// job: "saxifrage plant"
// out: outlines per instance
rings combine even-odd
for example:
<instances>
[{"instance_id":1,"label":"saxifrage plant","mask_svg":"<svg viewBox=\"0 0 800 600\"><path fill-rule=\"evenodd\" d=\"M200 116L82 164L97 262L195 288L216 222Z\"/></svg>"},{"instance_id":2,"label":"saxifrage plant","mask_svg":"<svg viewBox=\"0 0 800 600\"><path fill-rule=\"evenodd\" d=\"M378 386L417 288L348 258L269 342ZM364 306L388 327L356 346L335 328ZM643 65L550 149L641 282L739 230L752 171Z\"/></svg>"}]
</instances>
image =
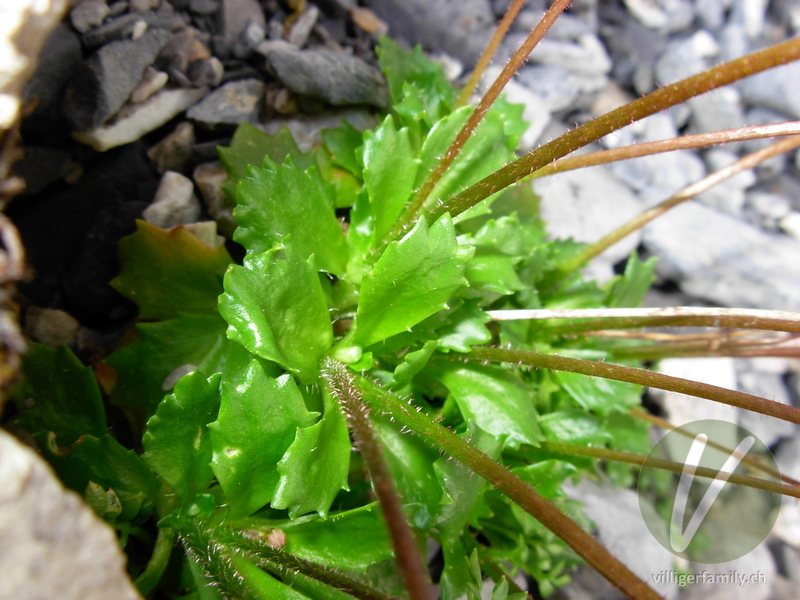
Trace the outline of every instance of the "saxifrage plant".
<instances>
[{"instance_id":1,"label":"saxifrage plant","mask_svg":"<svg viewBox=\"0 0 800 600\"><path fill-rule=\"evenodd\" d=\"M33 346L24 365L25 380L18 392L18 424L30 432L59 475L119 531L141 593L185 598L432 598L424 553L428 539L440 546L443 565L438 580L441 598L479 598L485 577L495 582L492 598L525 597L510 576L519 569L533 577L542 596L568 581L569 569L584 559L632 598L658 598L654 591L585 532L590 525L561 489L567 479L603 471L620 485L629 485L649 446L646 416L638 410L642 386L673 389L800 423L797 409L739 393L641 370L641 359L677 354L756 352L758 339L744 344L717 334L715 346L580 335L586 332L660 324L729 326L800 333L797 316L765 311L635 311L653 279L653 263L631 256L624 274L602 285L581 278L580 267L620 237L715 181L800 142L791 137L708 179L593 245L547 239L529 186L509 187L523 178L660 151L798 131L796 124L721 132L571 159L557 160L613 130L708 90L800 56L797 39L656 91L516 159L513 153L524 130L520 108L498 98L499 91L567 3L558 1L475 110L464 105L446 80L418 49L408 55L384 38L377 52L392 95L392 107L373 131L360 132L346 123L323 134L324 145L301 153L286 129L272 137L244 124L220 155L230 177L224 188L235 205L235 240L246 252L238 265L216 239L179 227L168 232L142 222L120 248L122 271L114 286L140 306L137 338L89 370L67 350ZM757 480L741 482L798 495L792 485ZM522 3L514 2L505 25Z\"/></svg>"}]
</instances>

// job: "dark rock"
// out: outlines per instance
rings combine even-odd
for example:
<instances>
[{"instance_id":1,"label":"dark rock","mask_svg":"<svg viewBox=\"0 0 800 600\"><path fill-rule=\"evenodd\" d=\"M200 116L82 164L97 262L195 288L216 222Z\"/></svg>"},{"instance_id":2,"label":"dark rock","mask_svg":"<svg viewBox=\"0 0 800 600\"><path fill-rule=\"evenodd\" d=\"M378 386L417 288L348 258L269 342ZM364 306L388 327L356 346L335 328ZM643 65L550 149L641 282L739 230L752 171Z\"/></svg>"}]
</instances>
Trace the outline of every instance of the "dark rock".
<instances>
[{"instance_id":1,"label":"dark rock","mask_svg":"<svg viewBox=\"0 0 800 600\"><path fill-rule=\"evenodd\" d=\"M130 0L130 10L133 12L146 12L146 11L158 8L160 0Z\"/></svg>"},{"instance_id":2,"label":"dark rock","mask_svg":"<svg viewBox=\"0 0 800 600\"><path fill-rule=\"evenodd\" d=\"M158 183L157 176L146 161L142 149L136 145L130 145L105 155L94 165L87 167L86 175L77 185L56 194L33 196L10 206L8 212L19 230L36 279L19 286L21 290L36 305L63 309L64 287L68 275L72 277L73 286L80 277L77 273L82 270L80 260L93 260L83 247L88 232L93 231L101 215L118 215L120 224L116 230L119 237L133 228L133 220L150 202ZM95 307L75 314L81 318L88 315L93 321L108 321L108 313L102 313L89 297L87 306ZM106 260L115 259L117 252L114 242L106 245L100 252ZM109 287L103 294L105 303L113 294ZM90 286L95 290L108 284L109 277L100 284ZM128 204L134 205L124 211L117 208ZM80 291L73 289L70 293L73 299ZM123 304L121 297L116 297L115 303ZM100 275L98 268L93 267L95 274ZM122 227L126 221L128 229ZM92 316L93 309L99 311Z\"/></svg>"},{"instance_id":3,"label":"dark rock","mask_svg":"<svg viewBox=\"0 0 800 600\"><path fill-rule=\"evenodd\" d=\"M389 35L394 38L400 37L412 44L421 44L426 50L443 51L457 58L466 65L470 67L474 65L491 35L491 31L494 26L494 18L489 0L461 0L457 2L431 2L427 0L371 0L367 4L385 23L389 24Z\"/></svg>"},{"instance_id":4,"label":"dark rock","mask_svg":"<svg viewBox=\"0 0 800 600\"><path fill-rule=\"evenodd\" d=\"M84 46L90 50L111 42L131 38L137 29L141 29L143 23L149 27L155 27L168 28L167 24L152 11L141 13L130 13L114 19L101 27L92 30L84 34L81 39Z\"/></svg>"},{"instance_id":5,"label":"dark rock","mask_svg":"<svg viewBox=\"0 0 800 600\"><path fill-rule=\"evenodd\" d=\"M59 131L66 131L66 123L61 110L61 101L64 90L74 72L81 64L82 54L79 38L67 24L61 24L51 35L42 50L38 67L26 86L22 99L26 103L37 100L35 111L23 121L23 136L27 139L40 139L51 136Z\"/></svg>"},{"instance_id":6,"label":"dark rock","mask_svg":"<svg viewBox=\"0 0 800 600\"><path fill-rule=\"evenodd\" d=\"M129 9L129 2L126 0L120 0L109 5L109 16L113 18L118 16L128 11Z\"/></svg>"},{"instance_id":7,"label":"dark rock","mask_svg":"<svg viewBox=\"0 0 800 600\"><path fill-rule=\"evenodd\" d=\"M218 88L209 94L201 101L189 109L187 113L188 118L210 129L223 128L234 128L242 122L258 123L260 116L265 87L264 83L257 79L246 79L228 83Z\"/></svg>"},{"instance_id":8,"label":"dark rock","mask_svg":"<svg viewBox=\"0 0 800 600\"><path fill-rule=\"evenodd\" d=\"M200 15L210 15L218 11L221 5L220 0L191 0L189 3L189 9L192 13Z\"/></svg>"},{"instance_id":9,"label":"dark rock","mask_svg":"<svg viewBox=\"0 0 800 600\"><path fill-rule=\"evenodd\" d=\"M143 78L131 94L130 99L132 103L140 103L145 101L164 87L168 80L168 75L162 71L158 71L149 66L145 70Z\"/></svg>"},{"instance_id":10,"label":"dark rock","mask_svg":"<svg viewBox=\"0 0 800 600\"><path fill-rule=\"evenodd\" d=\"M105 0L83 0L71 9L69 16L70 21L75 29L81 33L85 33L91 29L102 24L104 20L109 14L109 8Z\"/></svg>"},{"instance_id":11,"label":"dark rock","mask_svg":"<svg viewBox=\"0 0 800 600\"><path fill-rule=\"evenodd\" d=\"M249 20L244 29L236 40L231 48L233 56L241 60L248 58L259 46L265 40L266 34L266 26L254 20Z\"/></svg>"},{"instance_id":12,"label":"dark rock","mask_svg":"<svg viewBox=\"0 0 800 600\"><path fill-rule=\"evenodd\" d=\"M161 51L156 61L158 67L170 73L173 79L176 73L186 74L190 62L211 57L211 53L207 45L208 35L193 27L188 27L173 36Z\"/></svg>"},{"instance_id":13,"label":"dark rock","mask_svg":"<svg viewBox=\"0 0 800 600\"><path fill-rule=\"evenodd\" d=\"M224 74L224 68L221 62L215 56L204 60L196 60L191 63L187 70L187 76L190 82L193 87L202 87L207 86L212 88L220 85Z\"/></svg>"},{"instance_id":14,"label":"dark rock","mask_svg":"<svg viewBox=\"0 0 800 600\"><path fill-rule=\"evenodd\" d=\"M385 80L380 72L356 57L325 50L299 50L286 43L267 42L262 48L267 60L268 67L284 85L295 93L321 100L333 105L368 104L384 108L388 102L388 92Z\"/></svg>"},{"instance_id":15,"label":"dark rock","mask_svg":"<svg viewBox=\"0 0 800 600\"><path fill-rule=\"evenodd\" d=\"M155 168L160 174L169 171L183 172L187 168L192 152L192 148L195 142L194 130L192 124L184 121L177 126L174 131L150 149L147 153Z\"/></svg>"},{"instance_id":16,"label":"dark rock","mask_svg":"<svg viewBox=\"0 0 800 600\"><path fill-rule=\"evenodd\" d=\"M172 171L166 171L162 177L152 203L141 213L144 220L159 227L167 229L180 225L184 225L196 222L201 214L201 206L194 193L194 187L191 180L179 173Z\"/></svg>"},{"instance_id":17,"label":"dark rock","mask_svg":"<svg viewBox=\"0 0 800 600\"><path fill-rule=\"evenodd\" d=\"M26 184L24 195L36 194L63 177L69 168L70 154L65 150L60 148L26 145L24 149L23 158L15 163L12 170L14 175L22 177Z\"/></svg>"},{"instance_id":18,"label":"dark rock","mask_svg":"<svg viewBox=\"0 0 800 600\"><path fill-rule=\"evenodd\" d=\"M151 64L171 36L167 31L153 29L148 31L138 40L112 42L106 45L83 63L68 86L64 98L64 112L71 126L78 131L88 130L96 128L119 110L139 83L147 66Z\"/></svg>"},{"instance_id":19,"label":"dark rock","mask_svg":"<svg viewBox=\"0 0 800 600\"><path fill-rule=\"evenodd\" d=\"M299 47L303 47L306 43L313 28L316 23L319 16L319 9L313 5L309 5L304 13L300 15L298 19L293 23L288 33L287 40L291 43ZM354 7L353 11L359 10ZM357 13L352 12L353 16Z\"/></svg>"}]
</instances>

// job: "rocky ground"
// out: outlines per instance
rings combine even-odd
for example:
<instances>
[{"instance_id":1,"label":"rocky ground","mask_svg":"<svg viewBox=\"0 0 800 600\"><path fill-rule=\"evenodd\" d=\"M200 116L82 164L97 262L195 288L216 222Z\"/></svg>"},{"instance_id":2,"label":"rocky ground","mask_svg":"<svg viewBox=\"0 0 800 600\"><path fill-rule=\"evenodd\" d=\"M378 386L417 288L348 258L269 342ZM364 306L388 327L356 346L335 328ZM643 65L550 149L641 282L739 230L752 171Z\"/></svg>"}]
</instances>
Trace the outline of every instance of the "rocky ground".
<instances>
[{"instance_id":1,"label":"rocky ground","mask_svg":"<svg viewBox=\"0 0 800 600\"><path fill-rule=\"evenodd\" d=\"M463 77L474 64L509 0L368 0L320 0L315 4L298 0L86 0L76 3L43 51L42 64L25 93L39 104L23 124L25 158L15 168L29 186L7 211L21 231L36 277L22 287L27 302L25 327L31 338L50 343L71 343L84 350L108 342L135 316L135 309L107 285L116 272L116 241L134 230L135 217L166 227L214 218L223 234L233 227L228 205L217 186L226 177L216 158L215 146L226 144L238 123L247 122L271 131L287 123L302 147L312 145L319 131L345 117L360 128L372 123L372 108L385 106L388 97L371 48L383 32L410 44L420 43L456 79ZM528 148L638 95L800 32L800 3L794 0L575 0L509 87L509 99L525 104L531 127L522 141ZM711 305L800 310L800 152L775 158L726 182L657 221L611 250L591 273L605 280L633 248L659 257L659 284L649 300L652 305ZM536 183L551 234L591 241L690 183L768 142L758 141L700 151L683 151L555 176ZM601 142L608 147L671 137L675 134L800 119L800 64L792 64L722 89L631 126ZM800 577L800 512L794 504L787 506L771 539L735 568L767 572L769 585L710 590L697 585L682 597L791 598ZM798 365L782 359L760 360L666 360L662 370L792 403L800 399ZM747 426L772 446L785 472L800 478L797 428L733 411L725 414L670 396L661 399L675 420L692 420L712 414ZM529 0L498 55L495 70L538 20L547 2ZM558 594L565 598L597 596L589 574ZM606 490L583 489L582 497L603 507ZM624 546L640 549L641 533L631 530ZM619 520L604 525L600 507L598 524L619 534Z\"/></svg>"}]
</instances>

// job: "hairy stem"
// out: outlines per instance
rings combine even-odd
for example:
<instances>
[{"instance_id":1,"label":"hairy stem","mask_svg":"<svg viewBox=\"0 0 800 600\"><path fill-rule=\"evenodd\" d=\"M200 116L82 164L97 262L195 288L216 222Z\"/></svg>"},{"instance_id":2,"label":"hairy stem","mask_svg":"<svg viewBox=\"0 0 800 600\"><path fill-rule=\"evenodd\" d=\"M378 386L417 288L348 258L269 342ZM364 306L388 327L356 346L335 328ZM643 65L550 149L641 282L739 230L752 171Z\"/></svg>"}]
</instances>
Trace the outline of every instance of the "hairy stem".
<instances>
[{"instance_id":1,"label":"hairy stem","mask_svg":"<svg viewBox=\"0 0 800 600\"><path fill-rule=\"evenodd\" d=\"M619 339L623 334L628 339L643 339L643 343L634 346L612 347L607 350L614 359L634 358L641 360L656 360L673 357L745 356L752 357L778 356L783 357L800 357L800 334L756 334L738 335L722 333L686 335L673 335L661 333L645 333L610 331L589 333L593 337Z\"/></svg>"},{"instance_id":2,"label":"hairy stem","mask_svg":"<svg viewBox=\"0 0 800 600\"><path fill-rule=\"evenodd\" d=\"M364 400L374 409L383 411L427 441L465 465L488 481L560 538L610 582L631 598L639 600L655 600L661 597L617 559L592 537L531 487L504 467L473 446L368 379L360 376L355 383L362 392Z\"/></svg>"},{"instance_id":3,"label":"hairy stem","mask_svg":"<svg viewBox=\"0 0 800 600\"><path fill-rule=\"evenodd\" d=\"M474 360L511 363L532 367L565 371L631 383L695 396L741 408L794 423L800 424L800 409L738 391L657 373L642 369L612 364L518 350L484 347L474 349L467 355L467 359Z\"/></svg>"},{"instance_id":4,"label":"hairy stem","mask_svg":"<svg viewBox=\"0 0 800 600\"><path fill-rule=\"evenodd\" d=\"M353 375L344 364L329 358L324 362L323 377L332 394L341 404L363 459L387 524L398 564L411 600L433 600L433 594L425 566L414 536L403 513L401 500L395 488L387 466L383 458L383 451L375 435L369 419L369 410L355 384Z\"/></svg>"},{"instance_id":5,"label":"hairy stem","mask_svg":"<svg viewBox=\"0 0 800 600\"><path fill-rule=\"evenodd\" d=\"M531 32L525 41L505 66L492 85L482 98L444 155L427 177L399 218L394 230L387 239L386 243L400 238L411 226L424 206L427 199L443 175L459 154L464 145L507 83L525 61L535 46L542 38L558 17L566 8L571 0L556 0Z\"/></svg>"},{"instance_id":6,"label":"hairy stem","mask_svg":"<svg viewBox=\"0 0 800 600\"><path fill-rule=\"evenodd\" d=\"M447 213L456 216L485 199L535 172L546 165L608 134L643 118L702 94L746 77L800 58L800 38L795 38L769 48L720 65L699 74L664 87L587 123L536 149L485 178L433 209L428 217L432 221Z\"/></svg>"},{"instance_id":7,"label":"hairy stem","mask_svg":"<svg viewBox=\"0 0 800 600\"><path fill-rule=\"evenodd\" d=\"M659 326L687 326L722 327L756 329L794 333L800 333L800 313L767 310L727 308L685 307L671 307L667 308L613 308L591 309L541 310L498 310L486 312L495 321L516 320L570 319L569 323L546 326L548 332L573 334L601 329L620 329Z\"/></svg>"},{"instance_id":8,"label":"hairy stem","mask_svg":"<svg viewBox=\"0 0 800 600\"><path fill-rule=\"evenodd\" d=\"M453 107L453 111L467 104L470 96L476 87L482 75L495 53L499 45L525 2L525 0L513 0L509 5L504 16L498 25L491 39L487 45Z\"/></svg>"},{"instance_id":9,"label":"hairy stem","mask_svg":"<svg viewBox=\"0 0 800 600\"><path fill-rule=\"evenodd\" d=\"M576 254L559 266L559 272L564 276L583 266L592 259L625 237L682 203L693 198L711 188L743 171L747 170L776 155L783 153L800 146L800 136L794 135L748 155L728 166L688 186L668 199L649 209Z\"/></svg>"},{"instance_id":10,"label":"hairy stem","mask_svg":"<svg viewBox=\"0 0 800 600\"><path fill-rule=\"evenodd\" d=\"M604 460L628 463L644 467L652 467L679 473L686 471L704 478L715 479L720 474L720 470L697 466L687 466L682 463L633 453L560 442L543 442L542 446L545 450L568 456L587 456ZM733 473L727 479L732 483L783 495L800 498L800 487L793 485L788 485L740 474Z\"/></svg>"}]
</instances>

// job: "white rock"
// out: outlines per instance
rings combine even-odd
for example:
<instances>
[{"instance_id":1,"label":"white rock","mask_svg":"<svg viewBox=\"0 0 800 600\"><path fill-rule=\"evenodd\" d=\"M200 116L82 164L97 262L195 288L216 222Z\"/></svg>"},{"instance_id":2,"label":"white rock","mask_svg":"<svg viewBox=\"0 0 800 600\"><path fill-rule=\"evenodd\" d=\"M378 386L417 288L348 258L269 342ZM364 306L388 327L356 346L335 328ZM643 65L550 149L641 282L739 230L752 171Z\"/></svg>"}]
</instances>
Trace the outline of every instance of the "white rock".
<instances>
[{"instance_id":1,"label":"white rock","mask_svg":"<svg viewBox=\"0 0 800 600\"><path fill-rule=\"evenodd\" d=\"M209 214L217 223L221 232L230 237L233 233L237 225L232 213L232 203L220 187L227 179L227 172L218 161L199 165L194 169L193 178L202 196Z\"/></svg>"},{"instance_id":2,"label":"white rock","mask_svg":"<svg viewBox=\"0 0 800 600\"><path fill-rule=\"evenodd\" d=\"M74 342L81 324L69 314L61 310L41 308L33 306L26 311L25 326L25 333L33 340L53 347L57 347L63 344L70 344Z\"/></svg>"},{"instance_id":3,"label":"white rock","mask_svg":"<svg viewBox=\"0 0 800 600\"><path fill-rule=\"evenodd\" d=\"M792 211L780 220L779 225L782 230L795 239L800 240L800 213Z\"/></svg>"},{"instance_id":4,"label":"white rock","mask_svg":"<svg viewBox=\"0 0 800 600\"><path fill-rule=\"evenodd\" d=\"M112 148L138 140L144 135L158 128L194 104L207 93L207 88L194 89L186 88L163 90L142 103L125 107L116 120L110 124L88 132L73 132L72 137L80 142L90 145L96 150L102 152Z\"/></svg>"},{"instance_id":5,"label":"white rock","mask_svg":"<svg viewBox=\"0 0 800 600\"><path fill-rule=\"evenodd\" d=\"M200 203L194 194L194 187L192 181L179 173L172 171L166 171L162 177L153 202L142 214L145 221L163 228L170 228L176 226L195 222L200 217L201 211Z\"/></svg>"},{"instance_id":6,"label":"white rock","mask_svg":"<svg viewBox=\"0 0 800 600\"><path fill-rule=\"evenodd\" d=\"M131 94L131 102L136 103L140 103L145 101L164 87L168 81L169 77L167 73L155 69L151 67L147 67L141 81Z\"/></svg>"}]
</instances>

